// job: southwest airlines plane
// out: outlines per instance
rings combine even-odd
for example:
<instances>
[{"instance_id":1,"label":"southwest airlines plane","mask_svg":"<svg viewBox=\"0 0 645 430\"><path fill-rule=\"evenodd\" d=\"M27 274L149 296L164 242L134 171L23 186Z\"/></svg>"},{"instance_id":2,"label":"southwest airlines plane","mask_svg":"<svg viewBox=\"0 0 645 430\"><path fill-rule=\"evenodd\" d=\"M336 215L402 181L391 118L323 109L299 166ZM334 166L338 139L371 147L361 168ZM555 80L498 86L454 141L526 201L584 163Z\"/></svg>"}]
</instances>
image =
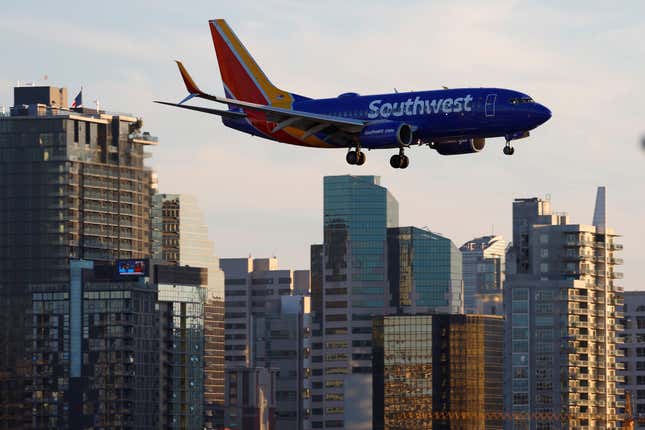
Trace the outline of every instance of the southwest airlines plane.
<instances>
[{"instance_id":1,"label":"southwest airlines plane","mask_svg":"<svg viewBox=\"0 0 645 430\"><path fill-rule=\"evenodd\" d=\"M279 89L272 84L226 22L220 18L209 22L210 29L224 86L225 98L201 92L181 62L177 63L189 95L179 103L156 102L172 106L203 112L220 116L226 126L249 134L289 144L319 148L347 148L346 162L353 165L363 165L366 159L364 150L381 149L397 149L389 161L393 168L405 168L410 164L404 150L414 145L426 145L443 155L474 154L484 148L486 138L504 137L506 141L503 151L508 155L515 153L511 141L529 136L529 132L551 118L551 111L522 92L499 88L461 88L360 96L352 92L342 94L335 98L313 99ZM226 105L228 109L216 109L183 104L195 97Z\"/></svg>"}]
</instances>

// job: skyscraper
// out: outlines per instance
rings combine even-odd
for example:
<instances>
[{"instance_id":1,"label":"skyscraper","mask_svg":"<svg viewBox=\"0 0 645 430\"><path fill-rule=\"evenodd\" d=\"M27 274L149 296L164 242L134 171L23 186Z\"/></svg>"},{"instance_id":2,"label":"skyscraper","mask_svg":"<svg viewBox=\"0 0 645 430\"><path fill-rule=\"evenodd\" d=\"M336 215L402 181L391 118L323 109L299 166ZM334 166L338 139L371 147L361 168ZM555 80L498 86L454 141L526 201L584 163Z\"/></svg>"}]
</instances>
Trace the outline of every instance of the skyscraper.
<instances>
[{"instance_id":1,"label":"skyscraper","mask_svg":"<svg viewBox=\"0 0 645 430\"><path fill-rule=\"evenodd\" d=\"M52 87L16 87L14 91L14 105L9 116L0 116L0 264L0 363L0 428L17 428L21 426L62 428L69 425L69 402L66 395L69 385L69 343L66 333L69 327L69 305L70 259L109 261L119 258L142 258L150 256L150 200L154 185L150 170L144 166L144 147L157 144L157 139L141 131L142 120L133 116L86 109L67 110L66 90ZM33 300L50 310L46 318L33 318L32 311ZM46 372L33 361L34 354L43 354L48 363ZM47 333L57 333L55 338L42 338Z\"/></svg>"},{"instance_id":2,"label":"skyscraper","mask_svg":"<svg viewBox=\"0 0 645 430\"><path fill-rule=\"evenodd\" d=\"M371 346L372 318L386 313L390 308L387 260L387 227L398 227L398 203L385 187L380 186L378 176L347 176L324 177L324 240L322 256L322 274L322 285L312 284L312 297L318 301L312 304L314 309L321 309L324 316L314 327L312 342L312 428L371 428Z\"/></svg>"},{"instance_id":3,"label":"skyscraper","mask_svg":"<svg viewBox=\"0 0 645 430\"><path fill-rule=\"evenodd\" d=\"M207 426L212 427L223 423L224 389L224 274L219 265L219 259L215 254L213 241L209 240L208 229L196 198L186 194L155 194L152 199L152 246L154 259L181 266L199 267L207 269L207 289L203 292L204 344L205 359L202 363L204 370L204 412ZM197 297L196 292L189 297Z\"/></svg>"},{"instance_id":4,"label":"skyscraper","mask_svg":"<svg viewBox=\"0 0 645 430\"><path fill-rule=\"evenodd\" d=\"M617 409L622 406L617 397L623 391L616 386L623 380L617 373L618 337L622 288L614 283L623 275L615 271L615 265L620 263L615 253L623 247L616 242L617 234L606 225L605 187L599 187L593 225L571 224L567 215L551 213L550 202L538 199L518 199L513 203L514 241L506 261L513 261L513 270L508 274L504 294L506 321L505 341L506 383L505 392L506 410L515 414L513 422L508 422L507 429L572 429L576 428L613 429L617 424Z\"/></svg>"},{"instance_id":5,"label":"skyscraper","mask_svg":"<svg viewBox=\"0 0 645 430\"><path fill-rule=\"evenodd\" d=\"M464 307L466 313L488 314L501 315L503 311L502 292L505 275L505 261L506 243L501 236L484 236L467 241L460 249L463 259Z\"/></svg>"},{"instance_id":6,"label":"skyscraper","mask_svg":"<svg viewBox=\"0 0 645 430\"><path fill-rule=\"evenodd\" d=\"M380 185L380 178L373 176L344 176L324 177L324 244L311 246L312 290L312 318L311 423L313 428L370 429L372 421L372 319L399 312L409 314L433 312L462 312L462 255L450 240L440 235L419 228L398 226L398 203L389 191Z\"/></svg>"},{"instance_id":7,"label":"skyscraper","mask_svg":"<svg viewBox=\"0 0 645 430\"><path fill-rule=\"evenodd\" d=\"M457 429L470 430L502 429L503 393L503 363L499 358L503 353L503 320L500 316L435 314L431 315L395 315L374 318L373 343L373 430Z\"/></svg>"},{"instance_id":8,"label":"skyscraper","mask_svg":"<svg viewBox=\"0 0 645 430\"><path fill-rule=\"evenodd\" d=\"M253 259L249 258L224 258L220 260L225 275L226 291L225 314L225 357L226 369L232 371L229 376L246 369L271 369L278 373L275 379L275 425L279 428L300 429L307 417L308 403L307 387L310 322L309 318L310 298L296 293L309 291L309 271L294 271L287 269L279 269L277 258Z\"/></svg>"},{"instance_id":9,"label":"skyscraper","mask_svg":"<svg viewBox=\"0 0 645 430\"><path fill-rule=\"evenodd\" d=\"M462 278L462 255L451 240L435 233L414 227L388 228L388 259L389 281L393 307L400 313L412 314L423 313L463 313Z\"/></svg>"}]
</instances>

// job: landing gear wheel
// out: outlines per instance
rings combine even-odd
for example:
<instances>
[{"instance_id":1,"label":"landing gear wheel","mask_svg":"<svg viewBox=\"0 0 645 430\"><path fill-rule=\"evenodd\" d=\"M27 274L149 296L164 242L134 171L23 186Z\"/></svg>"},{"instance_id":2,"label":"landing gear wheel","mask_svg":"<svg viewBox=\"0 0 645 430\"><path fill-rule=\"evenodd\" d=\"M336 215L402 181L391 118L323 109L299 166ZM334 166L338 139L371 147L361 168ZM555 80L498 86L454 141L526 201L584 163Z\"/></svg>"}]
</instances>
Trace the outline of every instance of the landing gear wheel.
<instances>
[{"instance_id":1,"label":"landing gear wheel","mask_svg":"<svg viewBox=\"0 0 645 430\"><path fill-rule=\"evenodd\" d=\"M401 156L400 157L400 163L399 168L404 169L408 167L409 165L409 159L407 156L403 155Z\"/></svg>"},{"instance_id":2,"label":"landing gear wheel","mask_svg":"<svg viewBox=\"0 0 645 430\"><path fill-rule=\"evenodd\" d=\"M503 152L505 155L509 155L509 156L514 154L514 148L508 144L503 148Z\"/></svg>"},{"instance_id":3,"label":"landing gear wheel","mask_svg":"<svg viewBox=\"0 0 645 430\"><path fill-rule=\"evenodd\" d=\"M390 163L391 167L396 168L400 168L401 162L401 158L400 156L395 154L390 159Z\"/></svg>"},{"instance_id":4,"label":"landing gear wheel","mask_svg":"<svg viewBox=\"0 0 645 430\"><path fill-rule=\"evenodd\" d=\"M356 165L358 161L359 157L356 151L349 151L346 156L346 160L348 164L352 165Z\"/></svg>"}]
</instances>

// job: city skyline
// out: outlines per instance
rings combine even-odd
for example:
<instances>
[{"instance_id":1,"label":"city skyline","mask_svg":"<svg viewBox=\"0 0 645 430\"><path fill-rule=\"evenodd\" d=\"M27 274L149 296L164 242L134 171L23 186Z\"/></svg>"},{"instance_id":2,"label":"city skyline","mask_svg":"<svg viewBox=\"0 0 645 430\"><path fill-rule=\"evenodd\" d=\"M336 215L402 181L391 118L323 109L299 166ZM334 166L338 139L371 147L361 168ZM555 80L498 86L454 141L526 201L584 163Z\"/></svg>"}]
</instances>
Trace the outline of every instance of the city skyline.
<instances>
[{"instance_id":1,"label":"city skyline","mask_svg":"<svg viewBox=\"0 0 645 430\"><path fill-rule=\"evenodd\" d=\"M401 225L427 226L459 243L491 232L510 239L510 205L514 198L553 196L555 207L568 206L572 218L588 224L596 185L607 185L610 223L623 235L626 290L640 288L645 280L645 251L638 249L638 239L645 236L645 205L636 193L645 182L639 141L643 128L638 106L643 90L638 79L643 65L641 41L644 30L637 23L644 6L632 1L619 9L594 3L560 6L495 2L492 6L407 3L394 9L378 2L368 9L353 5L344 5L342 17L326 8L283 1L270 4L215 7L202 3L188 9L167 4L152 10L143 2L133 4L127 15L108 5L66 7L39 4L34 14L35 1L11 6L0 19L8 57L15 59L0 72L0 105L12 105L11 87L19 80L67 86L71 99L83 84L86 106L98 98L103 108L139 112L164 145L154 149L151 165L160 176L160 190L198 195L218 254L223 257L252 254L258 256L278 255L286 267L308 268L309 244L321 241L322 176L335 174L378 175L402 203ZM208 35L207 19L226 16L278 85L289 82L288 88L316 96L333 96L346 89L366 93L389 92L394 84L399 90L480 85L513 86L553 106L554 118L528 140L517 142L517 153L509 160L501 154L502 141L492 140L481 154L448 159L421 149L414 151L415 162L407 172L392 172L387 164L388 154L372 154L364 167L347 168L339 151L307 152L233 134L206 116L167 111L151 102L159 96L182 99L184 90L171 60L182 59L206 89L222 94L215 56ZM373 55L377 46L384 54ZM277 249L275 243L290 244Z\"/></svg>"}]
</instances>

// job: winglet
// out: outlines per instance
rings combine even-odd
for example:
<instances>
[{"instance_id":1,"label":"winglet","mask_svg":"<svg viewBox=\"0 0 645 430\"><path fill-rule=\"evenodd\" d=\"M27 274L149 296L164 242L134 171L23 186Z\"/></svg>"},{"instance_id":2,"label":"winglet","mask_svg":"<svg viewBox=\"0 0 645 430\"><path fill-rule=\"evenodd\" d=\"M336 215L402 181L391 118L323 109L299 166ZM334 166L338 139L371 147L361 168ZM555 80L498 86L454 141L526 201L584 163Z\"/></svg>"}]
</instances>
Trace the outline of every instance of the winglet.
<instances>
[{"instance_id":1,"label":"winglet","mask_svg":"<svg viewBox=\"0 0 645 430\"><path fill-rule=\"evenodd\" d=\"M191 95L203 94L190 75L186 69L180 61L176 61L181 75L187 90Z\"/></svg>"}]
</instances>

